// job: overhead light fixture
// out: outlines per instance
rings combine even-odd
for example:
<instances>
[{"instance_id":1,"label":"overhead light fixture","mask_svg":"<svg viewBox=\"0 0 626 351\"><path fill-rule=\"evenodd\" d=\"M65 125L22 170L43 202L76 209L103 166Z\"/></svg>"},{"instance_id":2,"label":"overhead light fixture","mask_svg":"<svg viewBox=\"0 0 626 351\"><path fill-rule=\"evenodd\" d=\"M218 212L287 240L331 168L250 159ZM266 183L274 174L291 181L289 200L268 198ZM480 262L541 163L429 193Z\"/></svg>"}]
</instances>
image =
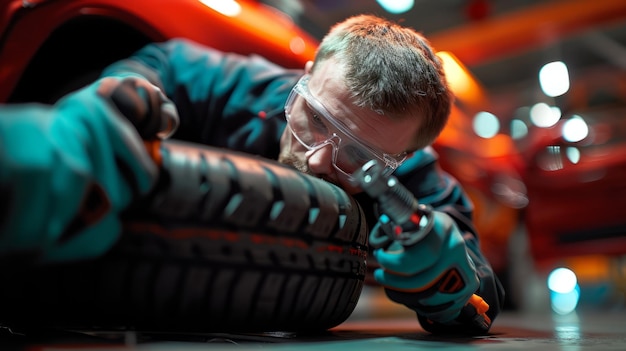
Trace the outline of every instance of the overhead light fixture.
<instances>
[{"instance_id":1,"label":"overhead light fixture","mask_svg":"<svg viewBox=\"0 0 626 351\"><path fill-rule=\"evenodd\" d=\"M556 97L564 94L569 90L570 84L568 70L566 64L560 61L556 61L547 64L542 67L539 73L539 79L541 88L546 95L550 97Z\"/></svg>"},{"instance_id":2,"label":"overhead light fixture","mask_svg":"<svg viewBox=\"0 0 626 351\"><path fill-rule=\"evenodd\" d=\"M404 13L412 9L414 5L414 0L377 0L378 4L386 11L393 14L399 14Z\"/></svg>"},{"instance_id":3,"label":"overhead light fixture","mask_svg":"<svg viewBox=\"0 0 626 351\"><path fill-rule=\"evenodd\" d=\"M200 2L218 12L226 16L233 17L237 16L241 11L241 5L237 1L233 0L200 0Z\"/></svg>"}]
</instances>

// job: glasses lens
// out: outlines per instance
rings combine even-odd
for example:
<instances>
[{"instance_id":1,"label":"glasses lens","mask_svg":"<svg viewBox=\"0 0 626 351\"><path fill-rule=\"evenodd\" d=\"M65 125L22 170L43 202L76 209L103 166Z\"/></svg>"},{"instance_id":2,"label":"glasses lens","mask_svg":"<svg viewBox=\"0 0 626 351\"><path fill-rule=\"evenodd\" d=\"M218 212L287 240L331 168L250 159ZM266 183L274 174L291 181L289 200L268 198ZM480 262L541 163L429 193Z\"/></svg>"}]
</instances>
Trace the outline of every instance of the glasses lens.
<instances>
[{"instance_id":1,"label":"glasses lens","mask_svg":"<svg viewBox=\"0 0 626 351\"><path fill-rule=\"evenodd\" d=\"M286 114L289 128L299 141L309 149L313 149L325 144L333 137L333 133L329 130L323 122L319 114L314 111L307 103L303 96L292 93L286 108ZM296 111L295 115L292 115L292 111Z\"/></svg>"},{"instance_id":2,"label":"glasses lens","mask_svg":"<svg viewBox=\"0 0 626 351\"><path fill-rule=\"evenodd\" d=\"M348 174L352 174L370 160L375 159L380 160L378 156L354 144L342 142L337 149L336 153L335 162L336 166Z\"/></svg>"},{"instance_id":3,"label":"glasses lens","mask_svg":"<svg viewBox=\"0 0 626 351\"><path fill-rule=\"evenodd\" d=\"M336 169L349 176L370 160L375 159L387 165L387 170L390 174L404 158L396 160L385 154L376 152L352 136L347 127L343 125L332 116L319 101L312 96L307 87L308 75L301 78L290 94L285 105L285 110L289 128L298 141L310 150L318 149L329 144L333 144L333 164Z\"/></svg>"}]
</instances>

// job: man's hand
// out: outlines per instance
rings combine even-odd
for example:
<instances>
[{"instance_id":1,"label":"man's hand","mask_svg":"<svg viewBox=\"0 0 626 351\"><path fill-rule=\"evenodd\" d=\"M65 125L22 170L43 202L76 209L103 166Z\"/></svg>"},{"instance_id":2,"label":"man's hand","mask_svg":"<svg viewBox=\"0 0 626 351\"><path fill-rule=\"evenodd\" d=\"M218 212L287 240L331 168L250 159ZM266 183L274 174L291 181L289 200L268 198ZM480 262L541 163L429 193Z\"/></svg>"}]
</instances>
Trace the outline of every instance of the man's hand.
<instances>
[{"instance_id":1,"label":"man's hand","mask_svg":"<svg viewBox=\"0 0 626 351\"><path fill-rule=\"evenodd\" d=\"M431 231L415 245L407 248L400 245L396 242L386 249L375 249L374 254L381 267L374 272L374 277L377 282L384 286L387 294L391 300L405 305L431 321L446 324L453 323L479 286L479 280L473 263L467 254L464 239L452 219L446 213L434 211L434 225ZM377 231L382 229L383 224L379 223L373 230Z\"/></svg>"},{"instance_id":2,"label":"man's hand","mask_svg":"<svg viewBox=\"0 0 626 351\"><path fill-rule=\"evenodd\" d=\"M113 83L108 77L67 96L51 107L37 104L7 105L0 108L0 189L8 204L0 222L0 255L10 254L34 256L45 262L94 257L104 252L114 244L122 229L117 215L137 197L148 192L157 180L157 167L149 156L140 137L135 128L112 102L110 96L97 90Z\"/></svg>"},{"instance_id":3,"label":"man's hand","mask_svg":"<svg viewBox=\"0 0 626 351\"><path fill-rule=\"evenodd\" d=\"M159 88L153 85L145 79L131 76L123 78L109 77L100 80L97 90L98 94L110 100L120 113L134 125L143 139L166 138L172 135L178 127L179 123L179 117L176 109L174 105Z\"/></svg>"}]
</instances>

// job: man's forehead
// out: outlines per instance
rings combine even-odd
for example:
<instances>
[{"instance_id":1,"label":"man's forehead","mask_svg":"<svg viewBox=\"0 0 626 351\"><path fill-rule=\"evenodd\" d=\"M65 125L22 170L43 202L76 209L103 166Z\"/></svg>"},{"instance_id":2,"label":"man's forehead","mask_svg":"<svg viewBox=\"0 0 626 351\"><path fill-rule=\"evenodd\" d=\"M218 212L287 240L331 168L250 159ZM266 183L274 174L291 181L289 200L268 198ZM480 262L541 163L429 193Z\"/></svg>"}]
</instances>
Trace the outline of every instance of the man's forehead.
<instances>
[{"instance_id":1,"label":"man's forehead","mask_svg":"<svg viewBox=\"0 0 626 351\"><path fill-rule=\"evenodd\" d=\"M339 121L349 128L352 134L361 141L377 149L389 154L398 154L413 148L414 143L413 138L417 133L419 121L415 118L398 117L356 105L352 94L349 90L344 78L344 72L340 64L335 64L331 61L326 61L321 65L317 66L315 70L311 75L308 84L309 91L325 108L334 119Z\"/></svg>"}]
</instances>

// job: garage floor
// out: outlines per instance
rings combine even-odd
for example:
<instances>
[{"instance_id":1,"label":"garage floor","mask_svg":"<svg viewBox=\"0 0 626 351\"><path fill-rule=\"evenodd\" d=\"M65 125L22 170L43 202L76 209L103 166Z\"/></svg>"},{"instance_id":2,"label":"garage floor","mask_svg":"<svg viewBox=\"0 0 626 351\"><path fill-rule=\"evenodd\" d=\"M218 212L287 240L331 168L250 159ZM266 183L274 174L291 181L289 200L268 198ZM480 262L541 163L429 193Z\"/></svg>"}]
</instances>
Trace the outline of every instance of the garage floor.
<instances>
[{"instance_id":1,"label":"garage floor","mask_svg":"<svg viewBox=\"0 0 626 351\"><path fill-rule=\"evenodd\" d=\"M586 350L626 350L626 308L618 306L609 308L580 310L563 316L552 314L548 309L525 313L505 312L498 317L488 336L469 338L436 337L423 331L410 311L402 307L389 303L379 289L366 288L355 312L346 322L323 335L307 336L284 334L244 335L144 335L131 332L90 335L79 333L53 333L35 337L16 334L8 330L0 330L0 350L50 351L67 350L148 350L171 351L224 350L356 350L362 351L427 350Z\"/></svg>"}]
</instances>

